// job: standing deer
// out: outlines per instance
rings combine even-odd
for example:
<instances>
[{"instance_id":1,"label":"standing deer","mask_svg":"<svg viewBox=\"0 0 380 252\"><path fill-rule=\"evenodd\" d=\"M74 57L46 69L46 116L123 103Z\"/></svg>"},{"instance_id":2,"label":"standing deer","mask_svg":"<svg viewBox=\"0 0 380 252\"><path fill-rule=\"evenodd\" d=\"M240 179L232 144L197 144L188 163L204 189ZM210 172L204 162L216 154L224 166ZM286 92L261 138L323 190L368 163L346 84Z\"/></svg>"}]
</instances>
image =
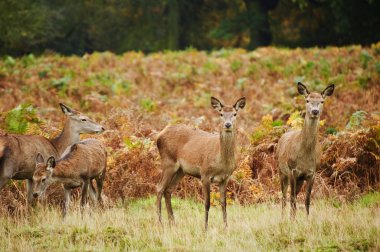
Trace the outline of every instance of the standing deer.
<instances>
[{"instance_id":1,"label":"standing deer","mask_svg":"<svg viewBox=\"0 0 380 252\"><path fill-rule=\"evenodd\" d=\"M35 167L35 159L38 153L45 157L51 156L56 157L60 157L66 148L80 140L80 134L86 134L99 133L104 131L103 127L89 119L88 117L76 111L61 103L59 104L64 114L67 116L64 127L61 133L57 138L50 140L42 136L36 135L26 135L8 134L4 136L0 136L0 191L10 179L21 180L27 180L27 195L28 203L30 203L33 198L32 194L33 182L32 178Z\"/></svg>"},{"instance_id":2,"label":"standing deer","mask_svg":"<svg viewBox=\"0 0 380 252\"><path fill-rule=\"evenodd\" d=\"M322 93L314 92L310 93L303 83L298 82L298 92L305 97L306 103L306 114L304 124L302 130L292 131L284 134L279 140L276 154L278 159L279 169L279 173L283 198L282 199L282 211L283 213L286 205L286 196L289 183L291 188L291 215L295 217L296 207L296 198L302 187L304 181L306 181L306 195L305 204L307 215L309 214L310 200L314 179L314 175L317 168L320 164L321 149L318 140L318 129L320 117L322 111L325 98L332 95L334 91L334 85L329 85Z\"/></svg>"},{"instance_id":3,"label":"standing deer","mask_svg":"<svg viewBox=\"0 0 380 252\"><path fill-rule=\"evenodd\" d=\"M41 154L39 153L36 158L36 169L33 175L34 188L33 189L33 196L36 198L45 192L50 185L55 182L62 183L65 193L65 202L63 210L63 217L65 217L70 204L70 200L71 190L78 187L82 187L81 200L82 209L86 202L88 188L94 178L96 182L97 188L97 199L100 205L102 205L102 199L101 195L106 171L106 152L103 144L99 140L93 139L87 139L72 145L64 156L56 162L54 157L50 156L45 163Z\"/></svg>"},{"instance_id":4,"label":"standing deer","mask_svg":"<svg viewBox=\"0 0 380 252\"><path fill-rule=\"evenodd\" d=\"M235 169L236 165L235 155L237 130L234 125L238 111L244 107L246 103L245 97L240 98L233 106L225 106L217 99L211 96L211 106L220 114L221 122L219 134L213 134L200 130L196 130L190 127L183 125L168 126L159 133L157 140L157 146L161 157L162 173L160 181L157 186L157 210L160 223L161 221L161 199L164 194L165 201L170 223L174 222L174 218L171 203L171 194L178 182L182 179L184 175L190 175L201 179L204 199L205 211L205 229L207 229L208 223L208 215L210 207L210 187L211 183L215 183L219 185L221 203L222 207L224 223L227 227L226 197L226 186L229 178Z\"/></svg>"}]
</instances>

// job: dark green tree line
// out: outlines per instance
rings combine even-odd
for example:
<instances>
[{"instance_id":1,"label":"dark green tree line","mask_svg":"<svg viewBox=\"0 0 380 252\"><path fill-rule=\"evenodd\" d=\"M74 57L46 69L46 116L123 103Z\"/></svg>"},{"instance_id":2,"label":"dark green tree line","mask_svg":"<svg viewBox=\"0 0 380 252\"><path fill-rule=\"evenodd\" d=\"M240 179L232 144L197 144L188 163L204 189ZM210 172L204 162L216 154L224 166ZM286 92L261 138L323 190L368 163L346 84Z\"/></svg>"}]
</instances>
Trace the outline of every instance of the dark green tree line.
<instances>
[{"instance_id":1,"label":"dark green tree line","mask_svg":"<svg viewBox=\"0 0 380 252\"><path fill-rule=\"evenodd\" d=\"M315 46L355 44L369 44L380 40L380 1L370 0L206 0L96 0L89 1L80 0L2 0L0 4L0 54L20 55L31 52L38 53L50 50L65 54L82 54L88 52L109 50L118 54L130 50L140 50L146 52L151 52L168 49L175 50L190 47L206 50L224 47L240 47L251 49L261 46L273 45L288 46Z\"/></svg>"}]
</instances>

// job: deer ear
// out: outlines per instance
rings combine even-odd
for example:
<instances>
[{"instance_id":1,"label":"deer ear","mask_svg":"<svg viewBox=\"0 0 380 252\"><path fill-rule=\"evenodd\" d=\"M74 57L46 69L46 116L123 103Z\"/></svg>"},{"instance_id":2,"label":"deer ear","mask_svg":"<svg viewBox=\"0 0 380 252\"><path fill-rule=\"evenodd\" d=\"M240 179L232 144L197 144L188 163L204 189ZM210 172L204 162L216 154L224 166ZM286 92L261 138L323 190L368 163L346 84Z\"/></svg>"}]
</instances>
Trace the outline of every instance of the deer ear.
<instances>
[{"instance_id":1,"label":"deer ear","mask_svg":"<svg viewBox=\"0 0 380 252\"><path fill-rule=\"evenodd\" d=\"M325 91L324 89L321 94L323 98L328 97L326 96L331 96L333 94L335 87L335 86L336 85L333 84L329 85L326 89L325 87Z\"/></svg>"},{"instance_id":2,"label":"deer ear","mask_svg":"<svg viewBox=\"0 0 380 252\"><path fill-rule=\"evenodd\" d=\"M75 111L64 104L63 103L59 103L60 106L62 110L65 115L71 116L75 114Z\"/></svg>"},{"instance_id":3,"label":"deer ear","mask_svg":"<svg viewBox=\"0 0 380 252\"><path fill-rule=\"evenodd\" d=\"M303 96L307 97L310 93L306 87L305 85L300 82L298 82L297 87L299 94L303 95Z\"/></svg>"},{"instance_id":4,"label":"deer ear","mask_svg":"<svg viewBox=\"0 0 380 252\"><path fill-rule=\"evenodd\" d=\"M246 99L247 98L243 97L241 98L235 103L234 107L237 112L239 109L243 109L245 107L246 103Z\"/></svg>"},{"instance_id":5,"label":"deer ear","mask_svg":"<svg viewBox=\"0 0 380 252\"><path fill-rule=\"evenodd\" d=\"M44 163L44 159L42 155L40 154L42 153L38 153L36 159L36 163Z\"/></svg>"},{"instance_id":6,"label":"deer ear","mask_svg":"<svg viewBox=\"0 0 380 252\"><path fill-rule=\"evenodd\" d=\"M217 98L213 97L211 97L211 106L216 110L220 112L224 106Z\"/></svg>"},{"instance_id":7,"label":"deer ear","mask_svg":"<svg viewBox=\"0 0 380 252\"><path fill-rule=\"evenodd\" d=\"M49 169L51 169L55 167L56 166L56 162L54 157L52 156L50 156L47 161L48 170Z\"/></svg>"}]
</instances>

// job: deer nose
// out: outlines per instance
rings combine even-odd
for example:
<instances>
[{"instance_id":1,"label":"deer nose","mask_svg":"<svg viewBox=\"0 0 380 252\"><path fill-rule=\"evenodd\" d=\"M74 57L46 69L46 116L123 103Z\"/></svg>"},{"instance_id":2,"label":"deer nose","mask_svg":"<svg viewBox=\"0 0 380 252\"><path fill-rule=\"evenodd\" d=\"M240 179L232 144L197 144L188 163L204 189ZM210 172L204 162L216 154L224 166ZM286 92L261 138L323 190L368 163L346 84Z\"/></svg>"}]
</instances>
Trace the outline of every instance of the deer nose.
<instances>
[{"instance_id":1,"label":"deer nose","mask_svg":"<svg viewBox=\"0 0 380 252\"><path fill-rule=\"evenodd\" d=\"M33 193L33 197L36 198L38 197L38 193Z\"/></svg>"},{"instance_id":2,"label":"deer nose","mask_svg":"<svg viewBox=\"0 0 380 252\"><path fill-rule=\"evenodd\" d=\"M226 122L228 123L225 123L225 127L227 128L231 128L232 124L230 122Z\"/></svg>"},{"instance_id":3,"label":"deer nose","mask_svg":"<svg viewBox=\"0 0 380 252\"><path fill-rule=\"evenodd\" d=\"M317 115L319 114L319 110L314 109L313 111L312 109L312 114L316 116Z\"/></svg>"}]
</instances>

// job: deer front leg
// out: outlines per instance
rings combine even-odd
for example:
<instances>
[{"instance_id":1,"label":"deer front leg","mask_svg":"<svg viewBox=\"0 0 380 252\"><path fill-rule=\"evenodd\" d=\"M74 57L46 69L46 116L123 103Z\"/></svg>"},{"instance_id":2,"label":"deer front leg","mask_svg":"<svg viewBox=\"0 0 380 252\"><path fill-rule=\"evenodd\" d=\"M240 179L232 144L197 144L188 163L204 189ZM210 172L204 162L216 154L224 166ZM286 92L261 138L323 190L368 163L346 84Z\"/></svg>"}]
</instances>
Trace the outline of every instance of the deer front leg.
<instances>
[{"instance_id":1,"label":"deer front leg","mask_svg":"<svg viewBox=\"0 0 380 252\"><path fill-rule=\"evenodd\" d=\"M308 178L307 177L306 184L306 195L305 204L307 215L309 215L309 211L311 196L312 189L314 181L314 175L312 176Z\"/></svg>"},{"instance_id":2,"label":"deer front leg","mask_svg":"<svg viewBox=\"0 0 380 252\"><path fill-rule=\"evenodd\" d=\"M227 179L220 183L219 187L220 195L220 201L222 209L223 217L223 219L225 227L226 228L228 227L227 220L227 210L226 212L227 200L226 202L227 196L226 189L227 183Z\"/></svg>"},{"instance_id":3,"label":"deer front leg","mask_svg":"<svg viewBox=\"0 0 380 252\"><path fill-rule=\"evenodd\" d=\"M296 195L297 179L297 175L295 170L292 170L292 173L290 178L291 194L291 215L294 219L296 212Z\"/></svg>"},{"instance_id":4,"label":"deer front leg","mask_svg":"<svg viewBox=\"0 0 380 252\"><path fill-rule=\"evenodd\" d=\"M202 186L204 199L205 213L205 230L207 230L208 226L208 217L210 206L210 187L211 185L209 179L208 180L207 178L202 180Z\"/></svg>"},{"instance_id":5,"label":"deer front leg","mask_svg":"<svg viewBox=\"0 0 380 252\"><path fill-rule=\"evenodd\" d=\"M34 201L33 198L33 181L32 179L28 179L27 182L27 205L30 206L32 205Z\"/></svg>"},{"instance_id":6,"label":"deer front leg","mask_svg":"<svg viewBox=\"0 0 380 252\"><path fill-rule=\"evenodd\" d=\"M84 181L82 187L81 204L82 212L83 210L83 209L86 203L88 190L89 186L89 179L84 179Z\"/></svg>"},{"instance_id":7,"label":"deer front leg","mask_svg":"<svg viewBox=\"0 0 380 252\"><path fill-rule=\"evenodd\" d=\"M71 199L71 189L69 188L64 187L65 200L62 213L63 218L65 218L66 215L69 208L71 201L70 203Z\"/></svg>"},{"instance_id":8,"label":"deer front leg","mask_svg":"<svg viewBox=\"0 0 380 252\"><path fill-rule=\"evenodd\" d=\"M281 187L282 195L282 217L284 217L284 213L286 205L287 197L287 191L289 182L288 177L282 174L280 174Z\"/></svg>"}]
</instances>

